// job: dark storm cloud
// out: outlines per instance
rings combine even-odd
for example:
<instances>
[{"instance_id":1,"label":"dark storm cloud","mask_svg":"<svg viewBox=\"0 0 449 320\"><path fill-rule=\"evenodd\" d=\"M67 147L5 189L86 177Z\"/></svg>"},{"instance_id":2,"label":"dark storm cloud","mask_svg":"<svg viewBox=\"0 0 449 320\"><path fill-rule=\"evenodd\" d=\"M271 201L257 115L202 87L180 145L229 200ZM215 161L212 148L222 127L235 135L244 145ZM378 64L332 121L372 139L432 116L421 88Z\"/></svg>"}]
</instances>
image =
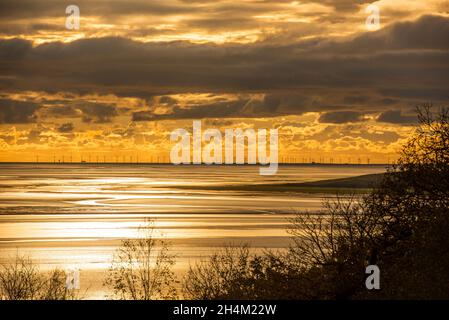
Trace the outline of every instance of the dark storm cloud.
<instances>
[{"instance_id":1,"label":"dark storm cloud","mask_svg":"<svg viewBox=\"0 0 449 320\"><path fill-rule=\"evenodd\" d=\"M27 53L31 51L32 47L32 43L28 41L19 39L11 39L9 40L0 40L0 58L2 61L2 65L7 65L3 61L7 62L8 61L14 62L22 58Z\"/></svg>"},{"instance_id":2,"label":"dark storm cloud","mask_svg":"<svg viewBox=\"0 0 449 320\"><path fill-rule=\"evenodd\" d=\"M337 10L345 13L358 11L361 4L371 3L373 1L371 0L360 0L356 1L352 0L312 0L307 2L312 2L320 4L324 4L329 5L333 7Z\"/></svg>"},{"instance_id":3,"label":"dark storm cloud","mask_svg":"<svg viewBox=\"0 0 449 320\"><path fill-rule=\"evenodd\" d=\"M57 101L53 102L60 105L52 105L44 107L40 110L39 117L42 118L81 118L83 122L90 123L104 123L111 122L113 117L117 116L119 113L117 106L102 103L79 100L72 101L74 102L68 101L61 102ZM47 101L46 104L51 104L53 101ZM126 108L122 109L126 111Z\"/></svg>"},{"instance_id":4,"label":"dark storm cloud","mask_svg":"<svg viewBox=\"0 0 449 320\"><path fill-rule=\"evenodd\" d=\"M171 98L173 97L167 96L162 96L161 98L160 96L159 103L160 103L168 105L175 105L177 103L176 99Z\"/></svg>"},{"instance_id":5,"label":"dark storm cloud","mask_svg":"<svg viewBox=\"0 0 449 320\"><path fill-rule=\"evenodd\" d=\"M31 123L36 122L37 117L35 112L40 108L38 104L30 102L18 101L4 99L0 99L0 124L18 124Z\"/></svg>"},{"instance_id":6,"label":"dark storm cloud","mask_svg":"<svg viewBox=\"0 0 449 320\"><path fill-rule=\"evenodd\" d=\"M352 105L355 104L355 105L359 104L363 104L370 101L371 97L367 96L355 95L349 95L344 97L344 103Z\"/></svg>"},{"instance_id":7,"label":"dark storm cloud","mask_svg":"<svg viewBox=\"0 0 449 320\"><path fill-rule=\"evenodd\" d=\"M156 115L149 111L134 113L133 117L135 121L176 118L274 116L284 114L300 114L306 111L330 111L347 110L347 105L357 105L357 112L379 107L371 102L385 99L404 100L416 103L432 100L436 103L447 100L449 76L449 18L427 16L413 22L401 23L380 31L366 34L339 44L329 41L305 41L283 46L264 43L237 45L194 44L183 42L161 43L143 43L121 38L100 38L79 40L69 43L48 43L33 47L25 40L1 40L2 55L8 58L1 60L0 67L4 76L0 78L0 85L9 90L35 90L86 93L113 94L120 96L146 96L184 92L267 93L267 97L263 102L241 99L234 102L222 102L184 108L175 105L170 115ZM84 121L107 122L117 115L117 110L110 106L87 108L81 106ZM333 97L333 93L358 90L364 94L350 98L346 101Z\"/></svg>"},{"instance_id":8,"label":"dark storm cloud","mask_svg":"<svg viewBox=\"0 0 449 320\"><path fill-rule=\"evenodd\" d=\"M236 100L238 101L221 102L203 105L196 107L187 109L178 107L174 107L173 112L169 114L158 115L150 111L142 111L133 113L132 121L152 121L170 119L195 119L204 118L225 117L223 118L232 117L238 117L242 116L242 112L249 100Z\"/></svg>"},{"instance_id":9,"label":"dark storm cloud","mask_svg":"<svg viewBox=\"0 0 449 320\"><path fill-rule=\"evenodd\" d=\"M352 111L338 111L336 112L330 112L322 114L319 119L319 122L324 123L330 123L339 124L353 122L358 122L363 121L365 120L364 115L363 113Z\"/></svg>"},{"instance_id":10,"label":"dark storm cloud","mask_svg":"<svg viewBox=\"0 0 449 320\"><path fill-rule=\"evenodd\" d=\"M265 13L279 5L274 2L261 6L257 3L250 3L241 1L230 4L222 3L218 1L209 1L202 3L189 3L180 1L142 0L123 1L119 0L79 0L72 4L77 5L80 9L82 19L81 24L87 38L98 32L103 32L89 22L95 20L97 24L109 24L120 30L122 23L132 20L139 21L121 30L126 37L146 37L154 35L176 35L185 30L194 31L200 29L204 32L215 33L221 30L230 31L245 28L257 28L261 22L252 17L260 12ZM46 31L62 34L66 32L64 23L66 15L65 8L69 3L51 0L1 0L0 5L0 34L8 37L22 35L39 37L45 35ZM140 21L144 15L148 23ZM173 23L173 17L176 21L181 15L182 19Z\"/></svg>"},{"instance_id":11,"label":"dark storm cloud","mask_svg":"<svg viewBox=\"0 0 449 320\"><path fill-rule=\"evenodd\" d=\"M65 123L61 125L60 125L57 129L58 132L63 133L69 133L73 131L74 129L74 127L73 123Z\"/></svg>"},{"instance_id":12,"label":"dark storm cloud","mask_svg":"<svg viewBox=\"0 0 449 320\"><path fill-rule=\"evenodd\" d=\"M65 8L70 4L77 5L84 16L100 16L104 19L116 19L120 16L139 15L153 15L159 17L169 15L182 15L189 14L196 25L204 19L194 19L198 15L204 14L208 18L213 17L220 18L224 16L230 19L230 25L234 24L233 17L245 18L240 21L247 24L254 15L282 9L281 4L289 4L293 1L280 0L251 2L243 1L190 1L130 0L126 1L120 0L78 0L72 3L50 0L1 0L0 5L0 15L3 19L10 20L40 17L47 18L65 16ZM358 10L358 4L370 2L366 0L357 2L350 0L326 0L322 1L312 0L310 1L301 1L302 4L310 4L314 3L333 7L342 12ZM318 14L311 10L300 13L305 16ZM205 24L215 27L211 21L205 18ZM218 26L226 24L225 20L219 19Z\"/></svg>"},{"instance_id":13,"label":"dark storm cloud","mask_svg":"<svg viewBox=\"0 0 449 320\"><path fill-rule=\"evenodd\" d=\"M39 34L40 32L60 30L58 31L64 31L64 25L61 23L52 24L48 23L35 23L31 22L27 24L13 23L9 23L4 21L0 23L0 33L4 35L11 36L16 36L19 34Z\"/></svg>"},{"instance_id":14,"label":"dark storm cloud","mask_svg":"<svg viewBox=\"0 0 449 320\"><path fill-rule=\"evenodd\" d=\"M114 106L104 104L96 103L87 103L76 108L82 111L82 121L88 123L106 123L111 122L112 118L118 115L117 108Z\"/></svg>"},{"instance_id":15,"label":"dark storm cloud","mask_svg":"<svg viewBox=\"0 0 449 320\"><path fill-rule=\"evenodd\" d=\"M170 113L162 114L156 114L151 111L142 111L134 112L132 117L133 121L151 121L171 119L192 119L215 118L240 118L263 117L271 117L274 115L286 115L298 113L299 114L313 110L312 101L306 97L296 94L269 94L261 99L242 98L230 101L221 101L210 103L191 105L187 107L179 107L175 101L170 102L174 105Z\"/></svg>"},{"instance_id":16,"label":"dark storm cloud","mask_svg":"<svg viewBox=\"0 0 449 320\"><path fill-rule=\"evenodd\" d=\"M423 86L419 87L411 88L391 88L383 89L381 92L386 95L393 97L403 97L405 96L410 98L419 99L425 99L431 96L432 100L447 101L449 100L449 90L447 82L441 82L445 85L440 88L427 88ZM448 68L442 68L446 71L449 71ZM442 81L445 81L445 79L441 78Z\"/></svg>"},{"instance_id":17,"label":"dark storm cloud","mask_svg":"<svg viewBox=\"0 0 449 320\"><path fill-rule=\"evenodd\" d=\"M72 3L68 2L49 0L2 0L0 3L0 17L12 19L34 18L37 14L43 17L64 17L66 7L71 4L75 4L79 7L82 14L89 15L96 15L101 14L105 16L110 16L136 14L140 14L144 13L157 15L172 14L179 14L192 12L194 8L190 6L183 6L171 4L167 1L130 0L126 1L118 0L77 0Z\"/></svg>"},{"instance_id":18,"label":"dark storm cloud","mask_svg":"<svg viewBox=\"0 0 449 320\"><path fill-rule=\"evenodd\" d=\"M416 123L418 119L417 118L416 116L412 116L404 115L402 114L401 110L390 110L382 113L381 113L377 119L378 122L382 122L398 124L412 124Z\"/></svg>"},{"instance_id":19,"label":"dark storm cloud","mask_svg":"<svg viewBox=\"0 0 449 320\"><path fill-rule=\"evenodd\" d=\"M65 105L62 105L58 106L51 106L42 108L41 112L41 116L43 117L60 118L69 118L74 117L72 118L78 117L80 116L80 112L79 112L72 106Z\"/></svg>"},{"instance_id":20,"label":"dark storm cloud","mask_svg":"<svg viewBox=\"0 0 449 320\"><path fill-rule=\"evenodd\" d=\"M314 48L317 53L331 53L336 54L343 53L364 54L379 53L390 50L437 49L445 50L449 49L449 41L447 41L449 34L449 27L448 18L440 16L431 16L423 16L419 19L415 21L401 22L375 32L371 32L365 33L356 37L350 42L337 43L333 41L329 41L314 43Z\"/></svg>"}]
</instances>

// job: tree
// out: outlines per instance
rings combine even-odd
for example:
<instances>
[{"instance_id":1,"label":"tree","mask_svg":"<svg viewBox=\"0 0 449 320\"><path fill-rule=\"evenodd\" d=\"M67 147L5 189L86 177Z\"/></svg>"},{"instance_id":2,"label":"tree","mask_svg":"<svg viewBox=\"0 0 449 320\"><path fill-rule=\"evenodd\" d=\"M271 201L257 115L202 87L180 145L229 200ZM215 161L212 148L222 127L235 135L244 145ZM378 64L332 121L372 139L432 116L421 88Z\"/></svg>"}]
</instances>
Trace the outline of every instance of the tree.
<instances>
[{"instance_id":1,"label":"tree","mask_svg":"<svg viewBox=\"0 0 449 320\"><path fill-rule=\"evenodd\" d=\"M237 245L228 245L212 254L207 260L203 260L190 267L184 280L183 292L185 297L190 299L199 300L228 299L244 299L246 291L244 285L246 279L251 277L250 272L251 272L250 263L251 257L248 245L235 246Z\"/></svg>"},{"instance_id":2,"label":"tree","mask_svg":"<svg viewBox=\"0 0 449 320\"><path fill-rule=\"evenodd\" d=\"M13 262L8 264L1 265L0 270L0 299L7 300L71 300L79 298L76 291L68 289L65 284L66 276L65 272L56 268L48 273L42 273L29 257L21 256L17 254Z\"/></svg>"},{"instance_id":3,"label":"tree","mask_svg":"<svg viewBox=\"0 0 449 320\"><path fill-rule=\"evenodd\" d=\"M449 182L449 112L447 108L442 108L435 114L429 104L417 109L420 125L404 147L399 160L383 177L380 183L372 192L360 199L340 199L327 203L326 215L297 215L292 227L295 243L291 250L299 261L306 261L312 264L309 270L318 269L319 283L324 277L330 285L319 293L321 297L350 298L449 298L449 277L444 270L449 269ZM382 272L382 291L368 292L364 287L364 272L366 265L377 264Z\"/></svg>"},{"instance_id":4,"label":"tree","mask_svg":"<svg viewBox=\"0 0 449 320\"><path fill-rule=\"evenodd\" d=\"M307 282L310 295L315 298L326 299L345 299L361 288L364 282L364 268L369 262L373 253L373 245L378 237L382 234L381 221L383 217L370 210L363 197L355 197L354 195L344 196L337 195L335 199L324 201L324 211L318 214L309 212L297 214L291 221L291 225L288 231L293 237L293 244L289 251L289 259L295 262L289 265L299 270L309 279L314 279Z\"/></svg>"},{"instance_id":5,"label":"tree","mask_svg":"<svg viewBox=\"0 0 449 320\"><path fill-rule=\"evenodd\" d=\"M114 295L121 299L143 300L164 299L172 299L176 298L176 290L174 286L176 280L172 268L175 263L175 256L169 253L169 243L165 240L156 238L154 234L154 221L150 220L147 224L139 229L140 235L137 239L128 239L122 240L121 245L117 250L112 264L107 277L105 281L105 285L113 289Z\"/></svg>"},{"instance_id":6,"label":"tree","mask_svg":"<svg viewBox=\"0 0 449 320\"><path fill-rule=\"evenodd\" d=\"M379 184L369 194L359 197L345 195L326 200L323 211L316 213L298 213L291 221L290 231L293 243L286 254L266 253L260 256L243 255L243 262L236 276L229 277L228 268L222 261L228 254L218 254L203 265L189 272L189 295L209 299L244 298L267 299L344 299L386 298L395 299L449 299L449 185L449 108L442 108L435 115L430 104L417 109L420 125L404 147L399 161L384 174ZM381 291L368 291L365 287L365 268L373 263L381 269ZM212 289L220 294L197 294ZM213 282L197 280L213 278ZM200 284L193 287L192 281ZM211 272L212 268L221 272Z\"/></svg>"},{"instance_id":7,"label":"tree","mask_svg":"<svg viewBox=\"0 0 449 320\"><path fill-rule=\"evenodd\" d=\"M426 105L417 109L420 125L404 147L398 162L372 194L369 204L374 210L389 213L383 224L385 235L378 244L377 263L383 267L385 289L378 296L382 295L394 298L449 298L449 276L445 270L449 270L449 199L449 108L442 108L434 112L432 105Z\"/></svg>"},{"instance_id":8,"label":"tree","mask_svg":"<svg viewBox=\"0 0 449 320\"><path fill-rule=\"evenodd\" d=\"M388 170L379 184L372 192L359 199L338 197L333 201L326 201L326 210L321 214L299 214L293 221L291 231L295 243L290 250L299 264L308 266L305 272L309 273L315 269L314 291L322 298L434 298L449 297L449 276L443 271L449 269L449 178L449 140L448 109L443 108L437 114L431 113L431 106L424 106L417 109L420 125L404 147L398 163ZM382 291L368 292L364 286L364 272L366 265L377 264L381 269L383 287Z\"/></svg>"}]
</instances>

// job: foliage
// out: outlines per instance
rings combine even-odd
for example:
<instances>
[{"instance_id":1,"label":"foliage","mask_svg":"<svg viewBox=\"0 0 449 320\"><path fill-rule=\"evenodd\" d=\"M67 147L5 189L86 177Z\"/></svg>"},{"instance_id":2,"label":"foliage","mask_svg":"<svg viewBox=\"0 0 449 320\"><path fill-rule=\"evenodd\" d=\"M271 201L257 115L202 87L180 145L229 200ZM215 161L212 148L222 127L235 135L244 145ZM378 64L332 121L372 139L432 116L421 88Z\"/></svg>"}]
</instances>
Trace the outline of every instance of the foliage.
<instances>
[{"instance_id":1,"label":"foliage","mask_svg":"<svg viewBox=\"0 0 449 320\"><path fill-rule=\"evenodd\" d=\"M11 264L4 264L0 266L0 299L7 300L69 300L78 299L77 293L73 290L66 289L66 275L64 271L57 269L52 270L48 273L42 273L30 258L17 255Z\"/></svg>"},{"instance_id":2,"label":"foliage","mask_svg":"<svg viewBox=\"0 0 449 320\"><path fill-rule=\"evenodd\" d=\"M122 299L142 300L165 299L174 299L176 296L176 290L174 286L176 282L172 268L175 263L175 256L169 253L169 243L165 240L156 238L154 234L154 221L149 221L146 226L140 228L140 237L135 239L126 239L121 242L121 246L118 248L104 284L113 289L115 297Z\"/></svg>"},{"instance_id":3,"label":"foliage","mask_svg":"<svg viewBox=\"0 0 449 320\"><path fill-rule=\"evenodd\" d=\"M233 258L228 250L216 253L210 260L191 268L184 285L189 297L196 299L362 299L370 298L420 299L449 299L449 185L449 109L443 108L435 115L430 105L417 108L420 125L404 147L398 163L388 170L377 187L365 196L338 197L324 201L325 211L318 213L298 213L291 221L290 231L293 242L287 254L268 252L262 255L247 255L247 249L232 248ZM381 269L381 290L368 291L365 286L365 267L375 263Z\"/></svg>"}]
</instances>

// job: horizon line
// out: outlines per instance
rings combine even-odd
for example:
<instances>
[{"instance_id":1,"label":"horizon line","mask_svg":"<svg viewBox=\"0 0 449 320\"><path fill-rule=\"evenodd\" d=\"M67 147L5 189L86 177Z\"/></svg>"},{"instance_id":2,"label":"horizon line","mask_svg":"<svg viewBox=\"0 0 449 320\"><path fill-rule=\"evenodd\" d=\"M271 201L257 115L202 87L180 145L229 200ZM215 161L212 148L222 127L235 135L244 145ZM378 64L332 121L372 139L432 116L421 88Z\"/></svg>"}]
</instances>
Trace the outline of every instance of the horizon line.
<instances>
[{"instance_id":1,"label":"horizon line","mask_svg":"<svg viewBox=\"0 0 449 320\"><path fill-rule=\"evenodd\" d=\"M174 164L170 162L92 162L94 161L88 162L87 161L81 162L54 162L44 161L40 162L32 161L0 161L0 164L43 164L66 165L74 164L87 165L95 165L114 164L118 165L122 164L145 165L163 165L186 166L248 166L267 166L270 164L259 164L261 163L251 164L247 163L241 164L235 164L237 163L229 164L224 163L220 164L208 164L204 163L198 164L191 163L185 164ZM352 163L346 162L342 163L320 162L278 162L278 165L354 165L367 166L376 165L374 166L383 165L392 165L392 163Z\"/></svg>"}]
</instances>

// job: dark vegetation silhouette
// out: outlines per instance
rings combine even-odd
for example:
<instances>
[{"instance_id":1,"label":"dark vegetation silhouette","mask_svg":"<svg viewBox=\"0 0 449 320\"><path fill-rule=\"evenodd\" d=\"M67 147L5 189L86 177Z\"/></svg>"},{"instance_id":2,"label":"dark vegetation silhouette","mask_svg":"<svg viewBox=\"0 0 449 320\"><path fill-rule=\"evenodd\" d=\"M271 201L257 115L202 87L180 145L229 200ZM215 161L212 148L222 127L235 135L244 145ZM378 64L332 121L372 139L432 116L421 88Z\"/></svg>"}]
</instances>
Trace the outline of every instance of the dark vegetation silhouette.
<instances>
[{"instance_id":1,"label":"dark vegetation silhouette","mask_svg":"<svg viewBox=\"0 0 449 320\"><path fill-rule=\"evenodd\" d=\"M184 296L191 299L449 299L449 108L442 108L434 114L430 105L417 108L419 127L404 147L397 163L389 169L377 186L369 194L362 196L341 196L325 201L325 211L318 213L300 213L291 220L290 233L294 242L286 252L267 252L259 255L251 254L249 248L230 246L215 254L207 260L191 266L184 280ZM374 264L380 268L381 290L368 291L365 286L365 267Z\"/></svg>"},{"instance_id":2,"label":"dark vegetation silhouette","mask_svg":"<svg viewBox=\"0 0 449 320\"><path fill-rule=\"evenodd\" d=\"M0 265L0 300L73 300L81 298L76 290L67 289L66 285L66 273L58 268L46 273L41 272L35 263L30 258L23 256L17 255L11 263Z\"/></svg>"},{"instance_id":3,"label":"dark vegetation silhouette","mask_svg":"<svg viewBox=\"0 0 449 320\"><path fill-rule=\"evenodd\" d=\"M121 245L117 250L113 261L104 284L113 290L114 296L111 298L116 298L124 300L144 300L167 299L175 299L177 296L175 285L177 283L172 268L175 263L175 256L169 252L170 244L165 240L155 236L154 220L148 220L146 224L140 228L140 237L133 239L128 239L122 240Z\"/></svg>"}]
</instances>

